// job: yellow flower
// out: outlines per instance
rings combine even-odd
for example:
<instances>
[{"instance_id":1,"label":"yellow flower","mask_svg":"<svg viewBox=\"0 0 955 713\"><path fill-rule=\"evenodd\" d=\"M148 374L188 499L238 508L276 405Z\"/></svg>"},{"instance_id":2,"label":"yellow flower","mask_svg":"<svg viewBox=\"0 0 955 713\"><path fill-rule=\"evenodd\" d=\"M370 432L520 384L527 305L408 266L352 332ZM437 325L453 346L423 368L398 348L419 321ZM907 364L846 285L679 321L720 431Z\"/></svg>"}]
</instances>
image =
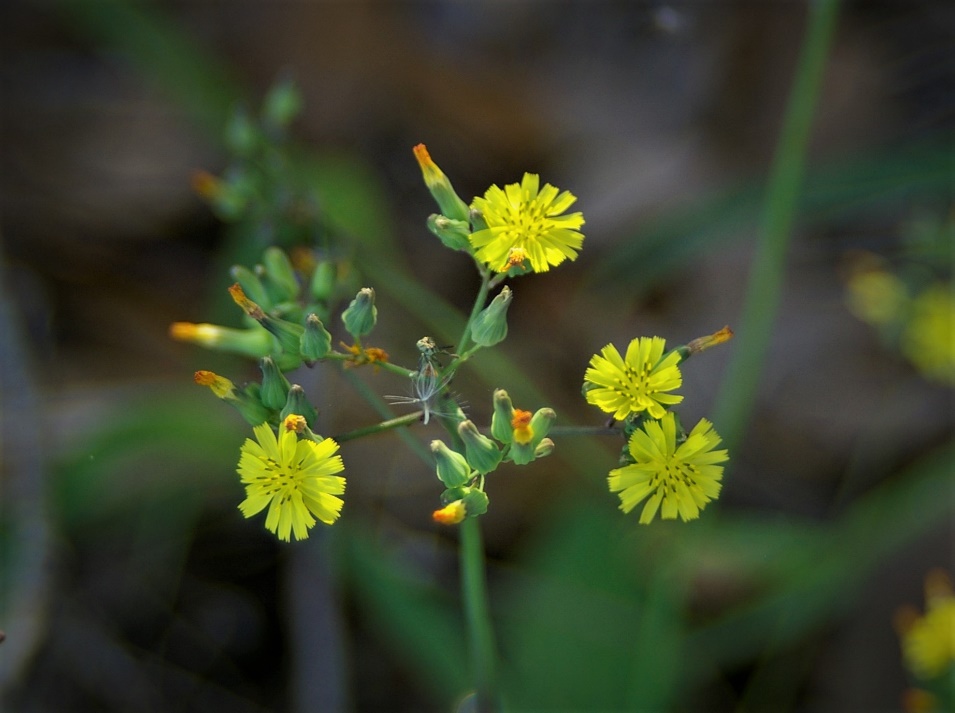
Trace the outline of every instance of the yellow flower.
<instances>
[{"instance_id":1,"label":"yellow flower","mask_svg":"<svg viewBox=\"0 0 955 713\"><path fill-rule=\"evenodd\" d=\"M936 284L926 289L913 301L911 318L902 334L901 349L906 356L926 376L943 382L955 385L955 288L941 284Z\"/></svg>"},{"instance_id":2,"label":"yellow flower","mask_svg":"<svg viewBox=\"0 0 955 713\"><path fill-rule=\"evenodd\" d=\"M944 673L955 661L955 597L949 577L943 570L935 570L926 577L926 613L921 616L909 609L902 610L897 617L896 624L900 632L904 660L908 668L920 679L932 679Z\"/></svg>"},{"instance_id":3,"label":"yellow flower","mask_svg":"<svg viewBox=\"0 0 955 713\"><path fill-rule=\"evenodd\" d=\"M675 416L669 412L659 421L648 421L631 436L628 446L635 463L611 471L608 480L611 492L619 492L621 501L620 509L627 513L649 496L638 521L642 524L649 524L660 509L662 519L674 519L678 516L685 521L695 519L708 502L719 496L723 467L715 464L729 460L727 450L714 450L721 440L709 421L702 419L681 444L677 445Z\"/></svg>"},{"instance_id":4,"label":"yellow flower","mask_svg":"<svg viewBox=\"0 0 955 713\"><path fill-rule=\"evenodd\" d=\"M245 517L249 518L269 506L265 527L287 542L293 532L297 540L305 539L317 519L331 525L339 516L344 501L337 496L345 491L345 478L334 474L345 470L341 458L337 453L339 446L335 441L327 438L319 442L298 439L294 430L281 428L278 438L266 422L252 428L257 442L247 438L242 448L238 471L246 488L246 499L238 506Z\"/></svg>"},{"instance_id":5,"label":"yellow flower","mask_svg":"<svg viewBox=\"0 0 955 713\"><path fill-rule=\"evenodd\" d=\"M504 189L494 185L487 190L483 198L475 198L471 207L481 212L487 227L471 234L470 239L476 258L496 272L505 272L516 264L515 259L527 260L534 272L543 272L567 259L575 260L585 237L577 230L585 223L581 212L562 215L577 199L568 191L561 192L549 183L539 189L539 175L525 173L521 183L507 184Z\"/></svg>"},{"instance_id":6,"label":"yellow flower","mask_svg":"<svg viewBox=\"0 0 955 713\"><path fill-rule=\"evenodd\" d=\"M682 376L678 366L681 356L675 351L663 357L665 339L641 337L631 341L623 358L612 344L604 347L600 354L593 356L585 373L586 398L589 403L613 415L615 419L622 419L631 414L646 410L652 418L663 418L666 406L682 402L682 396L663 393L679 388L682 384Z\"/></svg>"},{"instance_id":7,"label":"yellow flower","mask_svg":"<svg viewBox=\"0 0 955 713\"><path fill-rule=\"evenodd\" d=\"M896 320L903 311L908 297L903 283L898 277L884 269L877 267L872 269L859 268L849 279L847 287L847 300L850 311L865 322L874 325L886 325Z\"/></svg>"}]
</instances>

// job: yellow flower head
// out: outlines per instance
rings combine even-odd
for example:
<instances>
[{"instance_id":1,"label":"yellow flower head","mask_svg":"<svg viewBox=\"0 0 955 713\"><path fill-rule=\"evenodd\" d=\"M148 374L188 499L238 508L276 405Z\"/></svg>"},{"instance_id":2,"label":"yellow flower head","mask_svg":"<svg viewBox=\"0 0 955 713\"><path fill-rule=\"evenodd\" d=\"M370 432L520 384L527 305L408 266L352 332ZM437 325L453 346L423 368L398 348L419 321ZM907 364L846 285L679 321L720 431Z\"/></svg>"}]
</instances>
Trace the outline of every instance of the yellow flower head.
<instances>
[{"instance_id":1,"label":"yellow flower head","mask_svg":"<svg viewBox=\"0 0 955 713\"><path fill-rule=\"evenodd\" d=\"M305 539L317 519L331 525L339 516L344 501L337 496L343 494L345 489L345 477L334 475L344 470L342 459L337 453L339 446L334 440L327 438L317 443L310 440L299 440L294 430L280 428L278 438L266 422L252 428L257 442L247 438L242 448L238 469L242 482L246 487L246 498L238 507L247 519L269 506L265 527L287 542L293 532L297 540Z\"/></svg>"},{"instance_id":2,"label":"yellow flower head","mask_svg":"<svg viewBox=\"0 0 955 713\"><path fill-rule=\"evenodd\" d=\"M632 413L647 411L651 417L658 419L663 417L666 405L681 403L683 396L664 393L679 388L682 384L682 375L678 366L681 356L675 351L663 358L665 339L641 337L631 341L623 358L612 344L604 347L599 354L592 357L585 375L586 400L619 420L625 418Z\"/></svg>"},{"instance_id":3,"label":"yellow flower head","mask_svg":"<svg viewBox=\"0 0 955 713\"><path fill-rule=\"evenodd\" d=\"M939 283L926 289L913 300L911 318L902 335L901 350L926 377L950 384L955 385L955 288Z\"/></svg>"},{"instance_id":4,"label":"yellow flower head","mask_svg":"<svg viewBox=\"0 0 955 713\"><path fill-rule=\"evenodd\" d=\"M949 576L942 570L933 570L926 578L926 612L921 616L908 608L897 615L896 624L900 632L904 660L908 668L920 679L932 679L944 673L955 661L955 598Z\"/></svg>"},{"instance_id":5,"label":"yellow flower head","mask_svg":"<svg viewBox=\"0 0 955 713\"><path fill-rule=\"evenodd\" d=\"M577 199L568 191L561 192L549 183L539 189L539 175L526 173L521 183L507 184L504 189L494 185L487 190L483 198L475 198L471 207L481 212L487 228L476 231L469 236L477 258L495 272L503 272L527 258L533 272L543 272L567 259L575 260L585 237L577 230L585 223L581 212L562 215Z\"/></svg>"},{"instance_id":6,"label":"yellow flower head","mask_svg":"<svg viewBox=\"0 0 955 713\"><path fill-rule=\"evenodd\" d=\"M709 421L702 419L681 444L677 445L675 417L669 412L659 421L648 421L630 437L629 451L635 463L610 471L608 479L611 492L619 492L621 501L620 509L627 513L643 500L649 498L642 511L639 523L649 524L660 509L662 519L675 519L678 515L684 521L695 519L708 502L718 497L724 467L716 464L729 460L727 450L713 450L722 442Z\"/></svg>"}]
</instances>

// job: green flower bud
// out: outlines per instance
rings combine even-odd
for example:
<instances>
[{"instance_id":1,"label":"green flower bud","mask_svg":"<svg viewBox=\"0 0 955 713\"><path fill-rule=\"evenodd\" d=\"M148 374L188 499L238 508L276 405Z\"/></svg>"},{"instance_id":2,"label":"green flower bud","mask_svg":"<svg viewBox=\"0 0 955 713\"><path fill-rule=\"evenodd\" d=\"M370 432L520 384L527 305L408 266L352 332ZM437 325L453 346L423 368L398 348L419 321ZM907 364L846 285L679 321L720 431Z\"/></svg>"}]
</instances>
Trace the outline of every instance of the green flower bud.
<instances>
[{"instance_id":1,"label":"green flower bud","mask_svg":"<svg viewBox=\"0 0 955 713\"><path fill-rule=\"evenodd\" d=\"M177 322L170 325L169 334L173 340L193 343L210 349L243 355L247 357L258 358L269 354L274 346L272 337L257 325L250 329L237 329L205 323L197 324L186 322Z\"/></svg>"},{"instance_id":2,"label":"green flower bud","mask_svg":"<svg viewBox=\"0 0 955 713\"><path fill-rule=\"evenodd\" d=\"M290 260L284 250L274 246L266 249L263 254L263 261L265 269L265 277L272 286L276 297L275 302L281 302L295 299L299 292L298 280Z\"/></svg>"},{"instance_id":3,"label":"green flower bud","mask_svg":"<svg viewBox=\"0 0 955 713\"><path fill-rule=\"evenodd\" d=\"M297 414L303 416L310 427L314 426L317 420L318 414L317 410L309 403L301 386L296 384L289 389L287 399L279 416L282 421L292 414Z\"/></svg>"},{"instance_id":4,"label":"green flower bud","mask_svg":"<svg viewBox=\"0 0 955 713\"><path fill-rule=\"evenodd\" d=\"M430 446L436 461L436 470L439 480L449 488L453 488L465 485L471 478L471 470L464 456L450 449L446 444L439 440L433 440Z\"/></svg>"},{"instance_id":5,"label":"green flower bud","mask_svg":"<svg viewBox=\"0 0 955 713\"><path fill-rule=\"evenodd\" d=\"M349 334L357 339L369 333L375 325L377 317L377 309L375 305L375 294L373 288L362 288L347 308L342 314L342 320Z\"/></svg>"},{"instance_id":6,"label":"green flower bud","mask_svg":"<svg viewBox=\"0 0 955 713\"><path fill-rule=\"evenodd\" d=\"M317 264L312 275L309 289L314 299L320 302L328 303L332 298L334 293L337 280L337 268L334 262L328 261L322 261Z\"/></svg>"},{"instance_id":7,"label":"green flower bud","mask_svg":"<svg viewBox=\"0 0 955 713\"><path fill-rule=\"evenodd\" d=\"M285 405L290 387L288 380L270 357L265 357L260 360L260 367L262 375L261 401L268 408L274 410L280 409Z\"/></svg>"},{"instance_id":8,"label":"green flower bud","mask_svg":"<svg viewBox=\"0 0 955 713\"><path fill-rule=\"evenodd\" d=\"M286 78L273 85L266 96L263 106L263 118L266 123L277 128L286 128L296 116L300 113L303 103L301 95L294 82L290 79Z\"/></svg>"},{"instance_id":9,"label":"green flower bud","mask_svg":"<svg viewBox=\"0 0 955 713\"><path fill-rule=\"evenodd\" d=\"M538 442L549 433L550 428L556 420L557 416L555 411L551 408L542 408L535 412L532 418L530 426L534 434L534 441Z\"/></svg>"},{"instance_id":10,"label":"green flower bud","mask_svg":"<svg viewBox=\"0 0 955 713\"><path fill-rule=\"evenodd\" d=\"M241 392L235 392L235 399L227 399L228 403L235 407L246 421L252 425L258 425L271 419L273 413L263 405L261 401L261 388L257 383L251 383Z\"/></svg>"},{"instance_id":11,"label":"green flower bud","mask_svg":"<svg viewBox=\"0 0 955 713\"><path fill-rule=\"evenodd\" d=\"M239 265L235 265L230 270L230 275L242 288L251 300L257 303L265 309L269 309L272 304L271 300L266 291L266 289L257 275L246 267Z\"/></svg>"},{"instance_id":12,"label":"green flower bud","mask_svg":"<svg viewBox=\"0 0 955 713\"><path fill-rule=\"evenodd\" d=\"M270 315L265 312L258 320L260 324L274 336L275 336L282 350L291 355L298 355L301 347L301 339L305 329L299 325Z\"/></svg>"},{"instance_id":13,"label":"green flower bud","mask_svg":"<svg viewBox=\"0 0 955 713\"><path fill-rule=\"evenodd\" d=\"M548 456L552 453L555 447L555 444L553 440L545 437L540 442L535 449L534 454L534 459Z\"/></svg>"},{"instance_id":14,"label":"green flower bud","mask_svg":"<svg viewBox=\"0 0 955 713\"><path fill-rule=\"evenodd\" d=\"M470 420L465 420L458 425L458 433L465 445L466 457L468 464L482 475L489 473L496 469L503 455L494 442L482 435Z\"/></svg>"},{"instance_id":15,"label":"green flower bud","mask_svg":"<svg viewBox=\"0 0 955 713\"><path fill-rule=\"evenodd\" d=\"M451 219L443 215L433 214L427 219L427 227L434 235L438 237L445 246L451 249L474 253L469 239L470 227L467 221Z\"/></svg>"},{"instance_id":16,"label":"green flower bud","mask_svg":"<svg viewBox=\"0 0 955 713\"><path fill-rule=\"evenodd\" d=\"M422 172L426 185L439 207L442 214L453 220L468 221L468 206L455 192L448 178L432 160L424 144L418 144L413 150Z\"/></svg>"},{"instance_id":17,"label":"green flower bud","mask_svg":"<svg viewBox=\"0 0 955 713\"><path fill-rule=\"evenodd\" d=\"M481 211L475 208L471 208L469 211L468 218L473 232L477 232L488 228L487 224Z\"/></svg>"},{"instance_id":18,"label":"green flower bud","mask_svg":"<svg viewBox=\"0 0 955 713\"><path fill-rule=\"evenodd\" d=\"M496 389L493 395L493 412L491 426L491 434L498 441L502 443L510 443L512 439L513 427L511 422L514 414L514 409L510 398L506 390L500 389Z\"/></svg>"},{"instance_id":19,"label":"green flower bud","mask_svg":"<svg viewBox=\"0 0 955 713\"><path fill-rule=\"evenodd\" d=\"M305 330L301 338L300 354L308 361L315 361L324 358L330 352L332 338L316 314L312 313L307 316L305 323Z\"/></svg>"},{"instance_id":20,"label":"green flower bud","mask_svg":"<svg viewBox=\"0 0 955 713\"><path fill-rule=\"evenodd\" d=\"M225 134L226 145L232 152L239 156L249 156L258 145L260 138L258 130L245 110L240 108L234 111L227 124Z\"/></svg>"},{"instance_id":21,"label":"green flower bud","mask_svg":"<svg viewBox=\"0 0 955 713\"><path fill-rule=\"evenodd\" d=\"M471 488L467 494L462 498L466 511L466 517L473 517L485 514L488 510L489 500L486 493L476 488Z\"/></svg>"},{"instance_id":22,"label":"green flower bud","mask_svg":"<svg viewBox=\"0 0 955 713\"><path fill-rule=\"evenodd\" d=\"M485 347L490 347L504 340L507 334L506 313L513 296L512 291L506 285L492 301L490 305L477 315L471 326L471 337L476 344Z\"/></svg>"}]
</instances>

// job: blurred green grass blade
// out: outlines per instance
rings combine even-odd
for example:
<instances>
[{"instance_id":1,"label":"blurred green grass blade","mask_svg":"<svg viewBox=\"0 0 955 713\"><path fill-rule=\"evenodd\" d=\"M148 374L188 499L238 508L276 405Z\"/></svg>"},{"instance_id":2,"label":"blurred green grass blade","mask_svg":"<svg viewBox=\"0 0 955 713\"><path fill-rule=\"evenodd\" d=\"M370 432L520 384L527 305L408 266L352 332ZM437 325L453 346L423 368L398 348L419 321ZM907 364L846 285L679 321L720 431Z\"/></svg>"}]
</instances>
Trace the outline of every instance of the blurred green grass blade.
<instances>
[{"instance_id":1,"label":"blurred green grass blade","mask_svg":"<svg viewBox=\"0 0 955 713\"><path fill-rule=\"evenodd\" d=\"M778 649L799 640L834 616L854 606L855 591L876 565L952 518L955 506L951 498L951 471L955 456L955 444L949 444L920 461L890 482L870 492L832 524L815 530L793 529L784 523L782 538L773 536L777 526L765 523L744 526L734 534L744 536L726 543L726 547L745 547L745 539L761 549L760 540L768 536L779 547L764 561L771 561L774 583L766 594L699 629L690 636L690 650L705 652L719 667L732 667L754 659L766 648ZM713 536L720 537L720 530L715 530Z\"/></svg>"},{"instance_id":2,"label":"blurred green grass blade","mask_svg":"<svg viewBox=\"0 0 955 713\"><path fill-rule=\"evenodd\" d=\"M193 41L160 10L151 3L128 0L60 0L57 4L58 10L71 27L93 40L101 48L125 55L144 76L157 82L166 93L193 116L205 130L220 137L229 114L242 95L240 84L227 65Z\"/></svg>"},{"instance_id":3,"label":"blurred green grass blade","mask_svg":"<svg viewBox=\"0 0 955 713\"><path fill-rule=\"evenodd\" d=\"M374 530L372 523L341 522L336 526L343 529L339 532L338 565L367 622L382 639L389 642L397 656L417 678L420 683L446 704L462 694L470 685L463 625L450 598L428 582L428 576L416 576L412 566L366 533Z\"/></svg>"},{"instance_id":4,"label":"blurred green grass blade","mask_svg":"<svg viewBox=\"0 0 955 713\"><path fill-rule=\"evenodd\" d=\"M736 347L715 406L714 422L719 425L726 446L732 451L740 441L750 417L772 333L782 289L786 256L792 233L797 201L803 178L805 158L813 116L835 27L839 4L836 0L818 0L809 5L809 23L772 168L757 250L749 280L743 314L738 326Z\"/></svg>"},{"instance_id":5,"label":"blurred green grass blade","mask_svg":"<svg viewBox=\"0 0 955 713\"><path fill-rule=\"evenodd\" d=\"M629 294L639 294L649 289L664 277L709 252L741 239L755 228L760 206L765 194L761 183L746 183L700 200L696 205L683 207L650 221L611 249L591 267L585 279L587 289L619 290L623 284ZM897 210L900 204L915 197L945 200L951 191L950 136L937 136L895 147L839 160L809 171L799 203L799 221L806 225L865 214L869 216Z\"/></svg>"},{"instance_id":6,"label":"blurred green grass blade","mask_svg":"<svg viewBox=\"0 0 955 713\"><path fill-rule=\"evenodd\" d=\"M143 507L176 507L176 502L205 497L211 482L228 483L234 474L240 440L235 423L227 417L227 407L205 394L198 396L167 393L129 402L122 408L123 418L104 425L56 465L52 494L58 522L71 529L93 521L134 515ZM236 495L241 494L236 475Z\"/></svg>"},{"instance_id":7,"label":"blurred green grass blade","mask_svg":"<svg viewBox=\"0 0 955 713\"><path fill-rule=\"evenodd\" d=\"M654 562L637 538L628 538L615 510L576 499L552 511L521 558L522 567L509 573L494 606L499 615L501 648L506 664L501 667L509 704L516 710L672 710L681 669L683 592L664 563Z\"/></svg>"}]
</instances>

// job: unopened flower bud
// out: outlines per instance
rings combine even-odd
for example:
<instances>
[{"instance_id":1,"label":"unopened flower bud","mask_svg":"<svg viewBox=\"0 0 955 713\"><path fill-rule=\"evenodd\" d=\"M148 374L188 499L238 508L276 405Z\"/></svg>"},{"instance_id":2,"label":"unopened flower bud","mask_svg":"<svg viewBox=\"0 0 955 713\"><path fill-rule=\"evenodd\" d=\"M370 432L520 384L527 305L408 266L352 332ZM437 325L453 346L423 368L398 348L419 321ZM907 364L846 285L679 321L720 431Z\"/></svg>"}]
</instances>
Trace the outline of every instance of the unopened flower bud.
<instances>
[{"instance_id":1,"label":"unopened flower bud","mask_svg":"<svg viewBox=\"0 0 955 713\"><path fill-rule=\"evenodd\" d=\"M204 370L195 371L194 378L194 382L199 385L206 386L219 398L224 399L233 396L235 392L234 385L232 381L213 372Z\"/></svg>"},{"instance_id":2,"label":"unopened flower bud","mask_svg":"<svg viewBox=\"0 0 955 713\"><path fill-rule=\"evenodd\" d=\"M703 336L690 341L688 344L678 347L675 351L680 355L682 361L697 353L726 342L733 338L734 334L728 325L722 329L710 335Z\"/></svg>"},{"instance_id":3,"label":"unopened flower bud","mask_svg":"<svg viewBox=\"0 0 955 713\"><path fill-rule=\"evenodd\" d=\"M327 261L321 261L316 266L313 272L309 288L312 295L316 301L327 303L332 299L335 289L337 278L337 268L334 262Z\"/></svg>"},{"instance_id":4,"label":"unopened flower bud","mask_svg":"<svg viewBox=\"0 0 955 713\"><path fill-rule=\"evenodd\" d=\"M534 451L534 459L545 457L551 454L555 448L555 444L553 440L545 437L539 442Z\"/></svg>"},{"instance_id":5,"label":"unopened flower bud","mask_svg":"<svg viewBox=\"0 0 955 713\"><path fill-rule=\"evenodd\" d=\"M435 522L445 525L453 525L458 524L464 520L467 515L467 510L463 500L457 500L432 513L432 517Z\"/></svg>"},{"instance_id":6,"label":"unopened flower bud","mask_svg":"<svg viewBox=\"0 0 955 713\"><path fill-rule=\"evenodd\" d=\"M293 267L285 251L280 248L273 246L266 249L263 254L263 261L267 280L272 286L276 297L275 302L280 302L292 300L297 297L299 290L298 280Z\"/></svg>"},{"instance_id":7,"label":"unopened flower bud","mask_svg":"<svg viewBox=\"0 0 955 713\"><path fill-rule=\"evenodd\" d=\"M299 384L294 384L289 388L287 398L284 407L280 413L280 417L284 420L289 416L295 414L303 416L309 426L314 426L317 420L318 413L314 406L307 400L303 389ZM321 440L320 436L317 440Z\"/></svg>"},{"instance_id":8,"label":"unopened flower bud","mask_svg":"<svg viewBox=\"0 0 955 713\"><path fill-rule=\"evenodd\" d=\"M506 337L508 329L506 318L506 313L513 296L512 290L506 285L486 308L478 314L471 326L471 337L476 344L485 347L490 347L502 341Z\"/></svg>"},{"instance_id":9,"label":"unopened flower bud","mask_svg":"<svg viewBox=\"0 0 955 713\"><path fill-rule=\"evenodd\" d=\"M470 232L470 227L467 221L454 219L438 214L432 214L427 221L427 227L447 248L472 253L473 251L469 238Z\"/></svg>"},{"instance_id":10,"label":"unopened flower bud","mask_svg":"<svg viewBox=\"0 0 955 713\"><path fill-rule=\"evenodd\" d=\"M374 328L377 318L377 309L375 305L375 291L371 288L362 288L351 302L349 306L342 314L342 320L349 334L357 339L367 334Z\"/></svg>"},{"instance_id":11,"label":"unopened flower bud","mask_svg":"<svg viewBox=\"0 0 955 713\"><path fill-rule=\"evenodd\" d=\"M468 206L455 192L448 178L432 160L424 144L417 144L413 150L422 172L425 183L440 209L442 214L451 219L463 221L468 221Z\"/></svg>"},{"instance_id":12,"label":"unopened flower bud","mask_svg":"<svg viewBox=\"0 0 955 713\"><path fill-rule=\"evenodd\" d=\"M270 357L263 357L259 363L262 374L261 400L266 407L275 410L281 409L285 405L290 387L290 383L275 363Z\"/></svg>"},{"instance_id":13,"label":"unopened flower bud","mask_svg":"<svg viewBox=\"0 0 955 713\"><path fill-rule=\"evenodd\" d=\"M169 334L175 340L196 344L206 348L238 354L249 357L258 358L268 354L272 348L272 338L268 333L257 327L250 329L235 329L206 323L198 324L186 322L177 322L170 325Z\"/></svg>"},{"instance_id":14,"label":"unopened flower bud","mask_svg":"<svg viewBox=\"0 0 955 713\"><path fill-rule=\"evenodd\" d=\"M251 300L267 309L271 307L271 300L268 295L266 289L258 275L244 266L238 265L234 265L230 270L231 277L240 285L244 292Z\"/></svg>"},{"instance_id":15,"label":"unopened flower bud","mask_svg":"<svg viewBox=\"0 0 955 713\"><path fill-rule=\"evenodd\" d=\"M446 487L452 488L464 485L471 479L471 470L465 457L449 448L446 444L439 440L433 440L430 446L436 462L437 476Z\"/></svg>"},{"instance_id":16,"label":"unopened flower bud","mask_svg":"<svg viewBox=\"0 0 955 713\"><path fill-rule=\"evenodd\" d=\"M511 423L513 418L514 410L511 400L507 392L503 389L496 389L493 395L493 412L491 424L491 434L498 441L502 443L510 443L512 438L513 430Z\"/></svg>"},{"instance_id":17,"label":"unopened flower bud","mask_svg":"<svg viewBox=\"0 0 955 713\"><path fill-rule=\"evenodd\" d=\"M229 292L236 304L248 315L257 321L263 327L276 338L282 350L288 354L297 355L300 348L301 336L304 330L301 326L267 314L259 305L247 297L240 285L237 283L229 288Z\"/></svg>"},{"instance_id":18,"label":"unopened flower bud","mask_svg":"<svg viewBox=\"0 0 955 713\"><path fill-rule=\"evenodd\" d=\"M307 361L315 361L324 358L330 352L332 338L316 314L312 313L307 316L305 323L305 329L301 339L300 353Z\"/></svg>"},{"instance_id":19,"label":"unopened flower bud","mask_svg":"<svg viewBox=\"0 0 955 713\"><path fill-rule=\"evenodd\" d=\"M466 457L468 464L482 475L489 473L496 469L501 460L502 454L496 445L489 439L481 434L471 420L464 420L458 426L458 433L465 445Z\"/></svg>"},{"instance_id":20,"label":"unopened flower bud","mask_svg":"<svg viewBox=\"0 0 955 713\"><path fill-rule=\"evenodd\" d=\"M301 94L293 81L287 78L278 82L270 88L263 103L263 118L267 124L280 129L287 127L290 123L300 112L303 104Z\"/></svg>"},{"instance_id":21,"label":"unopened flower bud","mask_svg":"<svg viewBox=\"0 0 955 713\"><path fill-rule=\"evenodd\" d=\"M210 388L215 395L231 405L238 410L245 420L251 424L257 425L269 419L270 413L261 403L257 394L251 394L244 392L238 392L231 381L210 371L201 370L194 373L194 380L196 384Z\"/></svg>"}]
</instances>

